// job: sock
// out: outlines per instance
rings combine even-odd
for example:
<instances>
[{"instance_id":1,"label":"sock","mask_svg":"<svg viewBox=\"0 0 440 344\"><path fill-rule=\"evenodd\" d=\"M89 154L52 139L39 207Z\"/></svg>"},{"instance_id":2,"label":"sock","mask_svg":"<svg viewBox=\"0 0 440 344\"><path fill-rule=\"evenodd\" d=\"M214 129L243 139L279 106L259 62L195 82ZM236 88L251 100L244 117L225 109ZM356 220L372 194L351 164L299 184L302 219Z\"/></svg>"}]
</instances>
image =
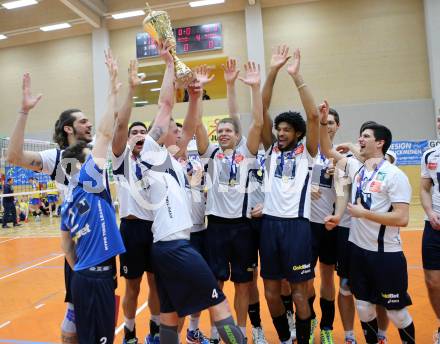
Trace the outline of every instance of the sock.
<instances>
[{"instance_id":1,"label":"sock","mask_svg":"<svg viewBox=\"0 0 440 344\"><path fill-rule=\"evenodd\" d=\"M320 328L329 330L328 329L332 330L333 328L333 324L335 316L335 304L334 300L332 301L327 300L323 298L320 298L320 305L322 313L322 315L320 323Z\"/></svg>"},{"instance_id":2,"label":"sock","mask_svg":"<svg viewBox=\"0 0 440 344\"><path fill-rule=\"evenodd\" d=\"M124 320L125 324L124 326L131 332L133 332L135 325L135 318L131 319L128 319L128 318L124 316Z\"/></svg>"},{"instance_id":3,"label":"sock","mask_svg":"<svg viewBox=\"0 0 440 344\"><path fill-rule=\"evenodd\" d=\"M179 344L178 334L177 331L177 325L175 326L161 325L160 328L160 343Z\"/></svg>"},{"instance_id":4,"label":"sock","mask_svg":"<svg viewBox=\"0 0 440 344\"><path fill-rule=\"evenodd\" d=\"M290 295L281 295L282 302L286 310L286 311L290 311L293 315L294 314L293 305L292 296Z\"/></svg>"},{"instance_id":5,"label":"sock","mask_svg":"<svg viewBox=\"0 0 440 344\"><path fill-rule=\"evenodd\" d=\"M219 334L216 326L211 326L211 338L214 339L220 339L220 335Z\"/></svg>"},{"instance_id":6,"label":"sock","mask_svg":"<svg viewBox=\"0 0 440 344\"><path fill-rule=\"evenodd\" d=\"M375 319L367 323L368 322L361 322L364 334L367 344L376 344L377 342L377 337L378 327L377 320L375 317Z\"/></svg>"},{"instance_id":7,"label":"sock","mask_svg":"<svg viewBox=\"0 0 440 344\"><path fill-rule=\"evenodd\" d=\"M220 321L216 321L215 324L222 340L226 344L242 344L246 343L246 339L241 330L234 322L233 318L231 316L227 318Z\"/></svg>"},{"instance_id":8,"label":"sock","mask_svg":"<svg viewBox=\"0 0 440 344\"><path fill-rule=\"evenodd\" d=\"M380 336L384 337L385 339L387 336L387 332L386 330L378 329L377 335Z\"/></svg>"},{"instance_id":9,"label":"sock","mask_svg":"<svg viewBox=\"0 0 440 344\"><path fill-rule=\"evenodd\" d=\"M239 326L240 329L244 337L246 337L246 327L243 327Z\"/></svg>"},{"instance_id":10,"label":"sock","mask_svg":"<svg viewBox=\"0 0 440 344\"><path fill-rule=\"evenodd\" d=\"M150 320L154 322L157 326L160 326L160 315L151 315L150 318Z\"/></svg>"},{"instance_id":11,"label":"sock","mask_svg":"<svg viewBox=\"0 0 440 344\"><path fill-rule=\"evenodd\" d=\"M277 332L279 338L281 342L289 340L291 335L290 332L288 321L286 313L285 313L280 316L276 317L272 317L272 320L275 328Z\"/></svg>"},{"instance_id":12,"label":"sock","mask_svg":"<svg viewBox=\"0 0 440 344\"><path fill-rule=\"evenodd\" d=\"M310 307L311 315L311 319L315 319L316 318L316 314L315 313L313 304L316 296L315 295L311 297L308 300L309 305Z\"/></svg>"},{"instance_id":13,"label":"sock","mask_svg":"<svg viewBox=\"0 0 440 344\"><path fill-rule=\"evenodd\" d=\"M151 319L149 323L150 330L150 334L153 336L154 336L160 333L160 327L156 322Z\"/></svg>"},{"instance_id":14,"label":"sock","mask_svg":"<svg viewBox=\"0 0 440 344\"><path fill-rule=\"evenodd\" d=\"M403 329L399 329L399 334L402 341L402 344L414 344L415 342L415 329L414 324L412 321L411 324L405 328Z\"/></svg>"},{"instance_id":15,"label":"sock","mask_svg":"<svg viewBox=\"0 0 440 344\"><path fill-rule=\"evenodd\" d=\"M260 303L258 301L257 303L251 304L249 304L248 311L249 316L250 320L251 323L254 328L257 327L261 327L260 307Z\"/></svg>"},{"instance_id":16,"label":"sock","mask_svg":"<svg viewBox=\"0 0 440 344\"><path fill-rule=\"evenodd\" d=\"M297 312L296 317L296 326L297 344L308 344L309 342L310 335L311 329L311 321L313 318L311 317L304 320L299 318Z\"/></svg>"},{"instance_id":17,"label":"sock","mask_svg":"<svg viewBox=\"0 0 440 344\"><path fill-rule=\"evenodd\" d=\"M200 317L194 317L192 314L189 318L189 331L194 331L198 329L199 327L199 323Z\"/></svg>"},{"instance_id":18,"label":"sock","mask_svg":"<svg viewBox=\"0 0 440 344\"><path fill-rule=\"evenodd\" d=\"M348 338L355 339L355 335L353 330L349 330L351 331L345 331L345 338L348 339Z\"/></svg>"}]
</instances>

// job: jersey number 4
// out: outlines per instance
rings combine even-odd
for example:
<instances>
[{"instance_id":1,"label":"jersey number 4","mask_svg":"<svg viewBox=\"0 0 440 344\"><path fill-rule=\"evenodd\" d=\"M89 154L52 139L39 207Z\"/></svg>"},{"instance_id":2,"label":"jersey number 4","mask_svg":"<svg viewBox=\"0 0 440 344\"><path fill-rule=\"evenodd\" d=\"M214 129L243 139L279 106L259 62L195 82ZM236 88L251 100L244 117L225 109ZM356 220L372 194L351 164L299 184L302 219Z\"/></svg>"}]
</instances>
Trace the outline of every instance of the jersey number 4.
<instances>
[{"instance_id":1,"label":"jersey number 4","mask_svg":"<svg viewBox=\"0 0 440 344\"><path fill-rule=\"evenodd\" d=\"M213 299L217 299L218 297L218 293L216 289L214 288L212 292L212 297Z\"/></svg>"}]
</instances>

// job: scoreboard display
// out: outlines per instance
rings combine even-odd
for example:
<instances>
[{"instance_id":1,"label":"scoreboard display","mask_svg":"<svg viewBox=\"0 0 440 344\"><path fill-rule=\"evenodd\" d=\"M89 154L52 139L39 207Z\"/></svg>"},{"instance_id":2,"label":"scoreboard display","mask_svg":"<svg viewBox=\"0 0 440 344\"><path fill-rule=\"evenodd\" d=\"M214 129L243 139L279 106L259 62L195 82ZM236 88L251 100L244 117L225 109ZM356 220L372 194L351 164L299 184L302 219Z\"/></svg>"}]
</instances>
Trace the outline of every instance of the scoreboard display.
<instances>
[{"instance_id":1,"label":"scoreboard display","mask_svg":"<svg viewBox=\"0 0 440 344\"><path fill-rule=\"evenodd\" d=\"M178 55L194 52L212 50L217 50L222 49L222 28L220 23L216 23L212 24L208 24L184 27L172 29L176 40L176 51ZM153 39L146 33L138 33L136 36L136 41L137 59L153 57L159 55Z\"/></svg>"}]
</instances>

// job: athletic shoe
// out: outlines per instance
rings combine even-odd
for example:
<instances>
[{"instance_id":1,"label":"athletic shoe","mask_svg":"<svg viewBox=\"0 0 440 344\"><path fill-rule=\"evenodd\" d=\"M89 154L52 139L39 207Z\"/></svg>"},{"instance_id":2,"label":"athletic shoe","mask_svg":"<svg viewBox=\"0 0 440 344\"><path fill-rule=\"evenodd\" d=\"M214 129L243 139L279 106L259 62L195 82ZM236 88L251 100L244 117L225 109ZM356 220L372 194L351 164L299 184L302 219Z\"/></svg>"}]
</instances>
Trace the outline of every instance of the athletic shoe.
<instances>
[{"instance_id":1,"label":"athletic shoe","mask_svg":"<svg viewBox=\"0 0 440 344\"><path fill-rule=\"evenodd\" d=\"M344 344L357 344L356 340L353 338L345 338Z\"/></svg>"},{"instance_id":2,"label":"athletic shoe","mask_svg":"<svg viewBox=\"0 0 440 344\"><path fill-rule=\"evenodd\" d=\"M193 331L187 330L186 343L189 344L209 344L210 342L208 338L198 329L197 329Z\"/></svg>"},{"instance_id":3,"label":"athletic shoe","mask_svg":"<svg viewBox=\"0 0 440 344\"><path fill-rule=\"evenodd\" d=\"M219 339L211 338L209 341L210 344L220 344L221 340Z\"/></svg>"},{"instance_id":4,"label":"athletic shoe","mask_svg":"<svg viewBox=\"0 0 440 344\"><path fill-rule=\"evenodd\" d=\"M314 332L316 328L318 323L316 317L311 320L311 327L309 340L309 344L314 344Z\"/></svg>"},{"instance_id":5,"label":"athletic shoe","mask_svg":"<svg viewBox=\"0 0 440 344\"><path fill-rule=\"evenodd\" d=\"M293 315L290 311L287 311L286 313L288 321L290 333L291 333L291 340L294 341L296 340L296 328L295 319Z\"/></svg>"},{"instance_id":6,"label":"athletic shoe","mask_svg":"<svg viewBox=\"0 0 440 344\"><path fill-rule=\"evenodd\" d=\"M154 335L149 334L146 338L145 336L144 344L160 344L160 339L159 334Z\"/></svg>"},{"instance_id":7,"label":"athletic shoe","mask_svg":"<svg viewBox=\"0 0 440 344\"><path fill-rule=\"evenodd\" d=\"M324 329L320 331L321 344L334 344L333 333L331 329Z\"/></svg>"},{"instance_id":8,"label":"athletic shoe","mask_svg":"<svg viewBox=\"0 0 440 344\"><path fill-rule=\"evenodd\" d=\"M133 338L128 340L127 341L124 337L123 344L138 344L138 340L137 338Z\"/></svg>"},{"instance_id":9,"label":"athletic shoe","mask_svg":"<svg viewBox=\"0 0 440 344\"><path fill-rule=\"evenodd\" d=\"M252 332L253 344L268 344L268 343L265 337L262 327L252 327Z\"/></svg>"},{"instance_id":10,"label":"athletic shoe","mask_svg":"<svg viewBox=\"0 0 440 344\"><path fill-rule=\"evenodd\" d=\"M386 337L384 336L378 335L378 344L387 344L388 342Z\"/></svg>"},{"instance_id":11,"label":"athletic shoe","mask_svg":"<svg viewBox=\"0 0 440 344\"><path fill-rule=\"evenodd\" d=\"M38 214L35 218L36 223L37 222L40 222L41 220L39 215Z\"/></svg>"}]
</instances>

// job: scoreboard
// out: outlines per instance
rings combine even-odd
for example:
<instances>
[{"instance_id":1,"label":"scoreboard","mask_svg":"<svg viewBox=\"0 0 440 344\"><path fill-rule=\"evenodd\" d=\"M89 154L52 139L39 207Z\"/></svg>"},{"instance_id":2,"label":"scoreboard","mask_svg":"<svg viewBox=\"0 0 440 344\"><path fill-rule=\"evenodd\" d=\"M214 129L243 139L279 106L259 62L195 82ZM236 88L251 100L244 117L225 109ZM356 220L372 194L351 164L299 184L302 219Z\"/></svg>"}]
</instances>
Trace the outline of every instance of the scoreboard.
<instances>
[{"instance_id":1,"label":"scoreboard","mask_svg":"<svg viewBox=\"0 0 440 344\"><path fill-rule=\"evenodd\" d=\"M216 50L222 49L223 45L222 32L222 28L220 23L215 23L211 24L208 24L184 27L172 29L176 40L176 51L178 55L199 51ZM138 33L136 36L136 42L137 58L139 59L157 56L158 52L153 39L146 33Z\"/></svg>"}]
</instances>

